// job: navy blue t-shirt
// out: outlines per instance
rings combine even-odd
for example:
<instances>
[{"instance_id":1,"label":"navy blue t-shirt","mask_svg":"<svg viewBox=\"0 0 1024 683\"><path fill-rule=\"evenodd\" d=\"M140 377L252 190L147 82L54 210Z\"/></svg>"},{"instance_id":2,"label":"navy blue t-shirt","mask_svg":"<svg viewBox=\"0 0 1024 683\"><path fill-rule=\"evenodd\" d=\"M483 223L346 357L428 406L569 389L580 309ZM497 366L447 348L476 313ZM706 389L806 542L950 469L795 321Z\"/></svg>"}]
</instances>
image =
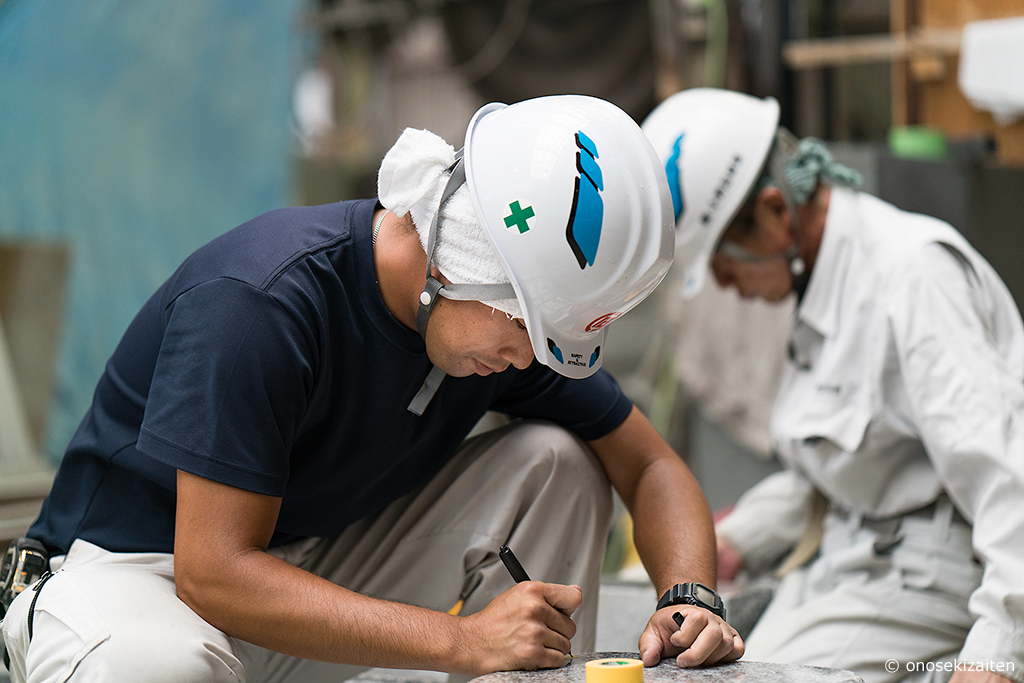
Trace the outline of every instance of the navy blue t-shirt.
<instances>
[{"instance_id":1,"label":"navy blue t-shirt","mask_svg":"<svg viewBox=\"0 0 1024 683\"><path fill-rule=\"evenodd\" d=\"M421 418L406 409L431 368L421 337L392 318L377 289L370 236L374 199L286 209L267 213L217 238L191 255L137 314L105 368L89 410L69 446L40 516L28 532L55 553L65 552L76 537L117 552L173 552L176 474L177 468L230 486L283 498L272 546L303 537L332 536L424 483L441 468L482 415L490 408L517 417L545 417L590 440L606 435L624 420L632 406L611 377L603 371L585 380L570 380L537 363L522 371L511 369L485 377L446 378Z\"/></svg>"}]
</instances>

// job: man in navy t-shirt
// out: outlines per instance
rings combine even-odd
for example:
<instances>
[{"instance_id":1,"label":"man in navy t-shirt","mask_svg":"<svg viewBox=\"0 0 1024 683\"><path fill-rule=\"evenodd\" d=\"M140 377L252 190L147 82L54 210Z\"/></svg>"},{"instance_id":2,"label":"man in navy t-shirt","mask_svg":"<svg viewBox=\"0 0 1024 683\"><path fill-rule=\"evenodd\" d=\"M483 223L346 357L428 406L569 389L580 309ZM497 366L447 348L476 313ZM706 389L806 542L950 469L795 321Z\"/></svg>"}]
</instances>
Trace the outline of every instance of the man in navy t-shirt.
<instances>
[{"instance_id":1,"label":"man in navy t-shirt","mask_svg":"<svg viewBox=\"0 0 1024 683\"><path fill-rule=\"evenodd\" d=\"M559 666L571 648L592 650L598 571L611 508L609 479L635 518L637 547L660 594L688 581L714 585L714 539L706 502L685 466L600 367L607 324L644 298L662 279L672 258L672 211L660 165L636 124L610 104L592 98L565 96L481 108L469 126L464 156L427 131L406 131L381 164L378 200L276 210L230 231L193 253L140 310L111 358L30 535L48 547L56 575L14 602L3 625L15 681L50 671L55 681L73 672L94 680L342 680L369 666L428 668L462 674ZM681 666L728 661L742 655L741 639L716 611L685 604L656 612L639 642L646 665L680 653ZM511 545L535 580L515 585L496 559L499 546ZM508 426L465 440L487 410L513 418Z\"/></svg>"}]
</instances>

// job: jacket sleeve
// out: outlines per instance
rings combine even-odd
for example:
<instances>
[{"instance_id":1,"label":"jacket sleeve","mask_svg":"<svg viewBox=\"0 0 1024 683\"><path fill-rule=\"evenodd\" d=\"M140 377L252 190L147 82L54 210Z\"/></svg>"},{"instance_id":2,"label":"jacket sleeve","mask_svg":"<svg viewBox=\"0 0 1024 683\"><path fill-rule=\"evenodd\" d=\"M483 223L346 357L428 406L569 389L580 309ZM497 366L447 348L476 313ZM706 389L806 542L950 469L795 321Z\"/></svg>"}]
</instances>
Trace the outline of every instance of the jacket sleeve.
<instances>
[{"instance_id":1,"label":"jacket sleeve","mask_svg":"<svg viewBox=\"0 0 1024 683\"><path fill-rule=\"evenodd\" d=\"M807 523L814 491L810 482L795 470L784 470L768 476L743 494L729 514L716 525L716 532L726 539L743 558L745 568L756 574L769 569L787 552L792 549L800 538Z\"/></svg>"},{"instance_id":2,"label":"jacket sleeve","mask_svg":"<svg viewBox=\"0 0 1024 683\"><path fill-rule=\"evenodd\" d=\"M984 567L983 579L968 603L975 620L959 656L965 662L1012 662L1016 672L1024 671L1024 382L1021 375L1024 356L1020 317L1008 292L986 262L937 243L926 248L920 266L893 291L886 311L912 419L949 496L972 525L972 544Z\"/></svg>"}]
</instances>

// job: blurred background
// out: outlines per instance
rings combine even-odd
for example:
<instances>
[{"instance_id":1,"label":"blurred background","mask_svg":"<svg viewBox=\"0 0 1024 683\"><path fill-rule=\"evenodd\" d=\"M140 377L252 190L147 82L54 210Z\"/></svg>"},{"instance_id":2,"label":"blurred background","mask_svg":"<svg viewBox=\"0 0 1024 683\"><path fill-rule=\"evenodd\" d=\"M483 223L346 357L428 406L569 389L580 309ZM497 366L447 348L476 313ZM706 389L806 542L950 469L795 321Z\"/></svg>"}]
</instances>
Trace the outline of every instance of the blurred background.
<instances>
[{"instance_id":1,"label":"blurred background","mask_svg":"<svg viewBox=\"0 0 1024 683\"><path fill-rule=\"evenodd\" d=\"M21 534L35 515L64 448L85 411L105 362L137 309L190 251L237 224L275 207L375 196L377 164L405 127L427 128L460 147L470 115L483 103L580 92L609 99L640 122L658 102L680 89L707 84L779 99L784 124L800 136L821 136L840 159L865 175L865 189L906 209L937 215L961 229L1005 279L1019 304L1023 301L1024 127L1024 3L1020 0L213 0L202 3L101 0L0 0L0 540ZM694 301L682 302L672 275L653 297L611 327L606 365L695 471L714 510L726 510L744 490L777 467L768 450L766 420L781 367L793 302L775 306L746 302L711 285ZM609 543L606 572L627 581L635 562L628 539L628 517L622 515ZM969 28L997 26L1010 31L1005 41L966 41ZM966 70L968 59L993 66Z\"/></svg>"}]
</instances>

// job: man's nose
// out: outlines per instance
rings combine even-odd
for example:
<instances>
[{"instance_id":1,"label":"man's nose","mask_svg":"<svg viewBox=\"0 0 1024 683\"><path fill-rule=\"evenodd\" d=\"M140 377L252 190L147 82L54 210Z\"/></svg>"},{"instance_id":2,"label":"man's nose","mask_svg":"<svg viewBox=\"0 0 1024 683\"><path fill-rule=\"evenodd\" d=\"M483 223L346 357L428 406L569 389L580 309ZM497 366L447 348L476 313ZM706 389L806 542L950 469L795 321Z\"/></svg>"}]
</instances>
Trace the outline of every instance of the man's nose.
<instances>
[{"instance_id":1,"label":"man's nose","mask_svg":"<svg viewBox=\"0 0 1024 683\"><path fill-rule=\"evenodd\" d=\"M501 355L503 359L509 362L517 369L522 370L530 366L534 358L534 354L532 346L528 337L524 340L518 340L504 349Z\"/></svg>"},{"instance_id":2,"label":"man's nose","mask_svg":"<svg viewBox=\"0 0 1024 683\"><path fill-rule=\"evenodd\" d=\"M711 268L712 273L719 285L724 288L735 282L731 269L724 267L719 263L712 261Z\"/></svg>"}]
</instances>

